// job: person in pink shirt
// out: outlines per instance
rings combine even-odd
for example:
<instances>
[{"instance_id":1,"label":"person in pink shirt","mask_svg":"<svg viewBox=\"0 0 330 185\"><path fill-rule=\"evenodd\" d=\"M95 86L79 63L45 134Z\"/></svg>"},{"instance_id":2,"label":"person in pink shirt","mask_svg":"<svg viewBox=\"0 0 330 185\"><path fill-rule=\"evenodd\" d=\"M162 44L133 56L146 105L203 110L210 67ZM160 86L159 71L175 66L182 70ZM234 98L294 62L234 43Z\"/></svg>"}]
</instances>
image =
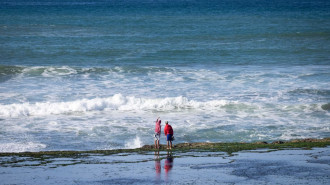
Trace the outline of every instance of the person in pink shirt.
<instances>
[{"instance_id":1,"label":"person in pink shirt","mask_svg":"<svg viewBox=\"0 0 330 185\"><path fill-rule=\"evenodd\" d=\"M155 148L158 149L160 148L159 141L161 133L161 121L159 117L158 117L155 123L155 135L154 133L155 141Z\"/></svg>"}]
</instances>

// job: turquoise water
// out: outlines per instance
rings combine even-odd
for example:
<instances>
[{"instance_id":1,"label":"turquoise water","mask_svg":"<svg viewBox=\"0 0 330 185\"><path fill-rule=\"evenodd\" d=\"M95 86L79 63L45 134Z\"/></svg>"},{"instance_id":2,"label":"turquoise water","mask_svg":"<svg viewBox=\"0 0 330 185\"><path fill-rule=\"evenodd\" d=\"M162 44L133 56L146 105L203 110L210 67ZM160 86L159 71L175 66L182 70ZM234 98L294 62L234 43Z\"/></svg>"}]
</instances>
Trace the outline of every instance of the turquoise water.
<instances>
[{"instance_id":1,"label":"turquoise water","mask_svg":"<svg viewBox=\"0 0 330 185\"><path fill-rule=\"evenodd\" d=\"M266 141L310 137L321 138L330 136L329 108L330 98L329 80L330 76L330 3L326 1L265 1L261 0L209 1L95 1L51 1L0 1L0 151L80 150L126 148L131 148L153 143L153 129L155 120L159 115L164 122L168 120L173 126L177 142L235 142Z\"/></svg>"}]
</instances>

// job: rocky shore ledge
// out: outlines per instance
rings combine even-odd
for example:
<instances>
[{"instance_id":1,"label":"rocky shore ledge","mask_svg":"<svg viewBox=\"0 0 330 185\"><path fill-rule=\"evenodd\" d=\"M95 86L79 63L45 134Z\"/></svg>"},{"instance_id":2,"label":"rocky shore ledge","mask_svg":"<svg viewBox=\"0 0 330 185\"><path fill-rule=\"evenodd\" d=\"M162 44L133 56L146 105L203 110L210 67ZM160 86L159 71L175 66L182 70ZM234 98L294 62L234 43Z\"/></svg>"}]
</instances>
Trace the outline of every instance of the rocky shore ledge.
<instances>
[{"instance_id":1,"label":"rocky shore ledge","mask_svg":"<svg viewBox=\"0 0 330 185\"><path fill-rule=\"evenodd\" d=\"M275 184L313 184L328 185L330 181L329 175L330 147L330 138L322 139L303 139L287 141L244 143L176 143L171 151L165 149L163 144L159 151L152 145L146 145L140 148L134 149L76 151L48 151L13 153L0 153L0 177L2 184L29 184L33 185L54 184L134 184L138 185L153 184Z\"/></svg>"},{"instance_id":2,"label":"rocky shore ledge","mask_svg":"<svg viewBox=\"0 0 330 185\"><path fill-rule=\"evenodd\" d=\"M237 143L210 143L206 142L192 143L180 143L174 145L173 150L178 150L182 151L189 150L195 150L216 151L220 151L229 153L236 152L244 150L250 150L266 148L273 149L279 149L300 148L309 149L313 147L323 147L330 146L330 138L317 139L311 138L304 139L298 139L287 141L282 141L280 140L271 142L271 143L266 142L244 143L245 142ZM139 149L146 150L150 150L154 149L154 145L145 145ZM159 150L166 150L166 145L161 145Z\"/></svg>"},{"instance_id":3,"label":"rocky shore ledge","mask_svg":"<svg viewBox=\"0 0 330 185\"><path fill-rule=\"evenodd\" d=\"M276 141L269 143L265 142L245 143L210 143L206 142L192 143L179 143L174 145L172 151L185 152L191 151L206 152L225 152L229 154L245 150L268 149L273 149L278 150L296 148L306 149L310 149L314 147L325 147L330 146L330 138L316 139L309 138L307 139L298 139L287 141ZM131 153L135 152L140 153L155 151L154 145L144 145L143 147L134 149L126 149L104 150L75 151L48 151L32 152L10 153L0 153L0 157L10 156L29 157L41 157L45 156L50 157L80 157L95 154L105 155L109 155L123 153ZM161 145L159 150L166 150L166 145Z\"/></svg>"}]
</instances>

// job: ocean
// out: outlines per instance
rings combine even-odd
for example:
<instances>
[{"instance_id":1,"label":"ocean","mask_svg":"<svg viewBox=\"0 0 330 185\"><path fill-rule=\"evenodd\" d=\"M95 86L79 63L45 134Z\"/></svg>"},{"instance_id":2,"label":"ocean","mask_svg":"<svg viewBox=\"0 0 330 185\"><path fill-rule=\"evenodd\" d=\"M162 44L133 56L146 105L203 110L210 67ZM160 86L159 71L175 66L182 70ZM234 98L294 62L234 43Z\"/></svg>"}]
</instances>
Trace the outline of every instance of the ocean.
<instances>
[{"instance_id":1,"label":"ocean","mask_svg":"<svg viewBox=\"0 0 330 185\"><path fill-rule=\"evenodd\" d=\"M55 150L98 150L128 148L135 148L154 143L154 127L156 118L161 117L163 130L165 121L172 125L176 139L173 143L196 142L248 142L330 137L330 2L325 0L213 0L209 1L179 0L99 0L58 0L52 1L30 0L0 0L0 152L46 151ZM165 138L162 132L161 144L165 144Z\"/></svg>"}]
</instances>

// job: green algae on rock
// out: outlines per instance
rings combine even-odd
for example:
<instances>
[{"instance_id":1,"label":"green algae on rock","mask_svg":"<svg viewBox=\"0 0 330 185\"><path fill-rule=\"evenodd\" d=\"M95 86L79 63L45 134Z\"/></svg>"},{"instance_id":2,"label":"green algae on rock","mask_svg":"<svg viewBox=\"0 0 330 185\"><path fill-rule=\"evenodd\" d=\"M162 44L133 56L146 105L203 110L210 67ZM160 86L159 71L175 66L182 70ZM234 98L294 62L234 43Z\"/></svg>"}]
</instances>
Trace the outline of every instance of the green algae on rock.
<instances>
[{"instance_id":1,"label":"green algae on rock","mask_svg":"<svg viewBox=\"0 0 330 185\"><path fill-rule=\"evenodd\" d=\"M173 151L182 152L190 151L211 152L226 152L230 154L234 152L245 150L253 150L266 148L271 149L286 149L295 148L310 149L314 147L323 147L330 146L330 138L318 139L313 139L310 138L306 139L299 139L288 141L275 141L271 143L264 142L246 143L209 143L205 142L193 143L179 143L174 145ZM142 154L148 152L155 151L154 146L152 145L144 145L143 147L135 149L128 149L106 150L101 150L79 151L48 151L32 152L10 153L0 153L0 157L11 156L27 157L44 158L51 158L55 157L60 158L66 157L77 158L86 157L90 155L110 155L124 153L137 153ZM161 145L159 150L165 150L166 145Z\"/></svg>"}]
</instances>

